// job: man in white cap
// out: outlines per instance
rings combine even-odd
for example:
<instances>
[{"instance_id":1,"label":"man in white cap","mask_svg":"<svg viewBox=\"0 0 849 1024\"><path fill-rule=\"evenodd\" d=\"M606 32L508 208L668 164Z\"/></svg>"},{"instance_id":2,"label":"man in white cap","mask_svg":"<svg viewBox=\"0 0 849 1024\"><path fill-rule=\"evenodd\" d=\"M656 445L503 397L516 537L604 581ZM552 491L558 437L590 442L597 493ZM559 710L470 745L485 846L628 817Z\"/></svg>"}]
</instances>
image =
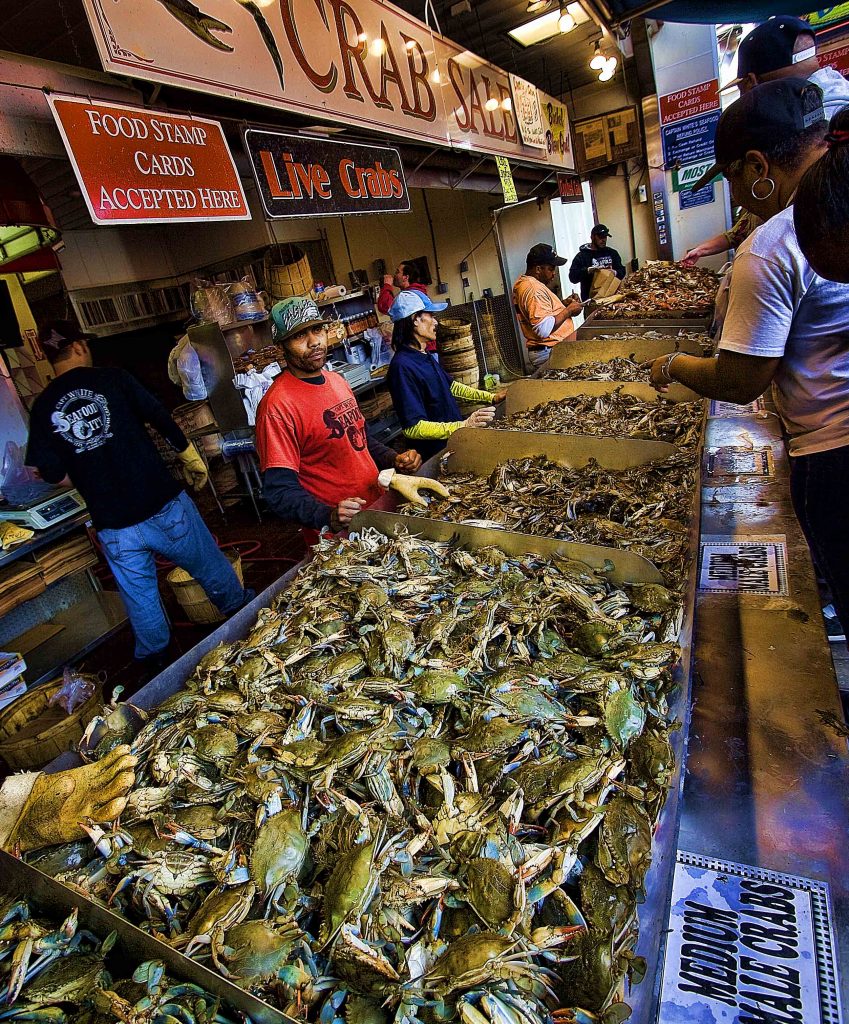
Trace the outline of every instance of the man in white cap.
<instances>
[{"instance_id":1,"label":"man in white cap","mask_svg":"<svg viewBox=\"0 0 849 1024\"><path fill-rule=\"evenodd\" d=\"M256 442L263 479L263 494L270 507L281 517L301 523L307 543L314 543L321 529L342 530L361 509L374 503L388 486L408 500L424 504L420 489L448 495L439 482L400 474L416 472L422 461L413 449L400 454L369 437L364 419L350 386L343 376L324 370L327 354L327 327L316 304L309 298L289 298L272 306L271 316L277 341L285 353L286 367L263 398L256 413Z\"/></svg>"},{"instance_id":2,"label":"man in white cap","mask_svg":"<svg viewBox=\"0 0 849 1024\"><path fill-rule=\"evenodd\" d=\"M739 44L737 59L738 76L724 88L737 86L743 96L760 84L785 78L806 78L820 88L826 121L849 102L849 82L836 70L827 66L821 68L817 59L815 36L809 23L797 17L779 15L770 18L751 31ZM746 210L729 230L711 238L688 250L682 262L687 265L695 265L701 258L721 253L738 246L762 221ZM706 185L715 175L712 169L691 187L694 191Z\"/></svg>"}]
</instances>

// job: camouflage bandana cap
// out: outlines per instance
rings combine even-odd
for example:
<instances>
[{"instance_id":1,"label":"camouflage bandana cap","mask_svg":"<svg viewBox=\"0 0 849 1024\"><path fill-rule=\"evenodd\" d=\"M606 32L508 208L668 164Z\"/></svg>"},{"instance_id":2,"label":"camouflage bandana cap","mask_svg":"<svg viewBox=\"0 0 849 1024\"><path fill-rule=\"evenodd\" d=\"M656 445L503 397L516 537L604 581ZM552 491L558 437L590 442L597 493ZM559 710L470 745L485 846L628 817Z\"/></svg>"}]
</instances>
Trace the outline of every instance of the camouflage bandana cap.
<instances>
[{"instance_id":1,"label":"camouflage bandana cap","mask_svg":"<svg viewBox=\"0 0 849 1024\"><path fill-rule=\"evenodd\" d=\"M323 325L325 322L316 304L312 299L304 297L292 297L275 303L271 310L271 314L273 333L276 341L281 342L294 335L313 326Z\"/></svg>"}]
</instances>

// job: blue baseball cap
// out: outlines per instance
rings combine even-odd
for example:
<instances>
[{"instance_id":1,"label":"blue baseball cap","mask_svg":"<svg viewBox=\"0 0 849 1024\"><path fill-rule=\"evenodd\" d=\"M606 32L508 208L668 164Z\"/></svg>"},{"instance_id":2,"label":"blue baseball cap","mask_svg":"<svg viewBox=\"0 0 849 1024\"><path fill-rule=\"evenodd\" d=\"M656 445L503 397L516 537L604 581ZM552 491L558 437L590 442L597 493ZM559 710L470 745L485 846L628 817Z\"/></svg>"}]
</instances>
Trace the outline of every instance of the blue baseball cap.
<instances>
[{"instance_id":1,"label":"blue baseball cap","mask_svg":"<svg viewBox=\"0 0 849 1024\"><path fill-rule=\"evenodd\" d=\"M436 312L444 311L448 306L448 302L436 303L432 302L427 295L416 289L405 289L398 294L389 310L389 315L393 323L423 311Z\"/></svg>"},{"instance_id":2,"label":"blue baseball cap","mask_svg":"<svg viewBox=\"0 0 849 1024\"><path fill-rule=\"evenodd\" d=\"M724 88L738 84L750 73L758 77L793 65L815 54L815 36L813 27L807 22L797 17L785 15L771 17L751 31L739 44L737 56L737 78ZM799 35L809 36L811 40L809 47L794 55L794 48Z\"/></svg>"}]
</instances>

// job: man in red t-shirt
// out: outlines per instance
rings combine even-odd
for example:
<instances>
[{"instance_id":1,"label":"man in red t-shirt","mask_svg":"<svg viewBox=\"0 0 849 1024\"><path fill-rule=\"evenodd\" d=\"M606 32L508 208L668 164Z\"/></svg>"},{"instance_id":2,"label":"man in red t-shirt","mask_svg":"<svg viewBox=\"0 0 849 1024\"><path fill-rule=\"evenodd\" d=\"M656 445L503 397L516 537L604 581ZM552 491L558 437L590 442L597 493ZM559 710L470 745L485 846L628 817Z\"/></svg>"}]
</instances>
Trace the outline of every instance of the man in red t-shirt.
<instances>
[{"instance_id":1,"label":"man in red t-shirt","mask_svg":"<svg viewBox=\"0 0 849 1024\"><path fill-rule=\"evenodd\" d=\"M419 454L412 450L400 454L371 439L350 386L341 375L323 370L327 351L327 328L315 303L309 298L291 298L275 304L270 313L278 342L285 352L286 369L274 382L258 406L256 421L256 442L263 479L263 494L270 507L283 518L293 519L316 532L327 526L336 531L345 527L359 510L379 499L383 487L391 487L408 499L423 503L418 490L446 491L438 482L398 474L402 472L414 473L422 463Z\"/></svg>"}]
</instances>

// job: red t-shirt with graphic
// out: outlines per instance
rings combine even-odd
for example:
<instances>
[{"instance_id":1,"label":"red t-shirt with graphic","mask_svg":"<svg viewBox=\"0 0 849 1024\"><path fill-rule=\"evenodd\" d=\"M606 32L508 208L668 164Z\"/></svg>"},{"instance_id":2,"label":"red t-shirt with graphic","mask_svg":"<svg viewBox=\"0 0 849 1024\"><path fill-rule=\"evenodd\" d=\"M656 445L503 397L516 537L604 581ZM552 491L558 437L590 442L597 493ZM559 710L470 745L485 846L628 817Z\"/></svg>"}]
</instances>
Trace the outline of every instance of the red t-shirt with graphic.
<instances>
[{"instance_id":1,"label":"red t-shirt with graphic","mask_svg":"<svg viewBox=\"0 0 849 1024\"><path fill-rule=\"evenodd\" d=\"M324 384L308 383L286 372L277 377L258 407L256 419L256 445L262 472L272 468L292 469L297 473L301 486L320 501L333 507L346 498L361 497L370 505L383 493L377 482L378 469L367 449L366 424L351 388L341 375L324 371Z\"/></svg>"}]
</instances>

